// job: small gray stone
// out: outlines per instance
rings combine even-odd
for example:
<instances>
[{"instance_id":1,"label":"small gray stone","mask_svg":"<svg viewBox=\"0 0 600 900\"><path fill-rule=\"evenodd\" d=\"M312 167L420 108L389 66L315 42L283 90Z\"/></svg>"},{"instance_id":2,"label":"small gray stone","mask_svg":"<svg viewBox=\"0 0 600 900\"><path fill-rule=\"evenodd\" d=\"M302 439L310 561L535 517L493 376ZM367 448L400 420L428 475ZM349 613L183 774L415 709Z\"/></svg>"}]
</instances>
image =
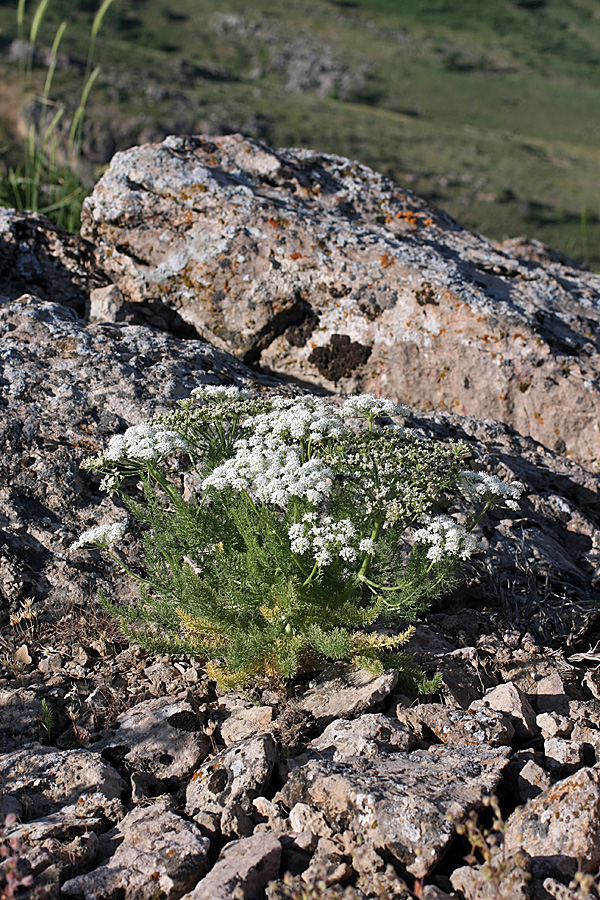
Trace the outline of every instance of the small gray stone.
<instances>
[{"instance_id":1,"label":"small gray stone","mask_svg":"<svg viewBox=\"0 0 600 900\"><path fill-rule=\"evenodd\" d=\"M41 722L42 710L41 701L34 691L21 688L0 688L0 752L6 752L20 748L26 743L34 742L41 738L42 730Z\"/></svg>"},{"instance_id":2,"label":"small gray stone","mask_svg":"<svg viewBox=\"0 0 600 900\"><path fill-rule=\"evenodd\" d=\"M478 704L475 709L473 704L467 711L454 709L438 704L422 704L398 712L399 721L406 723L420 739L428 743L440 741L445 744L461 745L472 744L486 744L490 746L509 746L515 733L509 715Z\"/></svg>"},{"instance_id":3,"label":"small gray stone","mask_svg":"<svg viewBox=\"0 0 600 900\"><path fill-rule=\"evenodd\" d=\"M545 765L548 771L553 775L563 777L573 773L583 765L583 744L577 741L563 740L559 738L551 738L544 741Z\"/></svg>"},{"instance_id":4,"label":"small gray stone","mask_svg":"<svg viewBox=\"0 0 600 900\"><path fill-rule=\"evenodd\" d=\"M94 749L106 754L116 753L132 768L152 773L158 779L176 778L181 779L188 778L210 752L211 744L193 707L187 700L187 693L176 697L164 697L143 702L129 709L118 717L115 724L100 741L94 744Z\"/></svg>"},{"instance_id":5,"label":"small gray stone","mask_svg":"<svg viewBox=\"0 0 600 900\"><path fill-rule=\"evenodd\" d=\"M510 865L504 856L497 860L493 857L485 872L481 866L465 866L454 870L450 877L451 884L467 900L498 900L503 897L512 900L529 900L530 896L529 879L529 858L522 852Z\"/></svg>"},{"instance_id":6,"label":"small gray stone","mask_svg":"<svg viewBox=\"0 0 600 900\"><path fill-rule=\"evenodd\" d=\"M331 667L312 683L309 689L303 696L299 704L300 708L312 714L318 722L325 724L340 718L356 716L371 709L384 700L394 688L398 679L397 670L389 670L382 675L376 676L365 670L343 664L337 664Z\"/></svg>"},{"instance_id":7,"label":"small gray stone","mask_svg":"<svg viewBox=\"0 0 600 900\"><path fill-rule=\"evenodd\" d=\"M557 737L569 737L573 729L573 720L555 713L544 712L536 716L536 723L542 734L542 737L546 739Z\"/></svg>"},{"instance_id":8,"label":"small gray stone","mask_svg":"<svg viewBox=\"0 0 600 900\"><path fill-rule=\"evenodd\" d=\"M333 833L321 812L306 804L302 803L298 803L290 810L289 817L289 824L291 829L297 833L308 832L314 835L327 838L331 837Z\"/></svg>"},{"instance_id":9,"label":"small gray stone","mask_svg":"<svg viewBox=\"0 0 600 900\"><path fill-rule=\"evenodd\" d=\"M557 672L541 679L536 685L535 702L538 714L545 713L555 713L562 716L568 717L570 714L569 699L564 689L563 681Z\"/></svg>"},{"instance_id":10,"label":"small gray stone","mask_svg":"<svg viewBox=\"0 0 600 900\"><path fill-rule=\"evenodd\" d=\"M517 789L519 798L521 803L525 803L540 794L550 786L550 778L547 772L540 766L532 760L528 760L520 770L517 777Z\"/></svg>"},{"instance_id":11,"label":"small gray stone","mask_svg":"<svg viewBox=\"0 0 600 900\"><path fill-rule=\"evenodd\" d=\"M276 745L270 734L263 734L234 743L196 770L188 785L186 793L186 811L210 833L218 828L224 812L237 803L246 814L252 811L252 802L263 790L278 759Z\"/></svg>"},{"instance_id":12,"label":"small gray stone","mask_svg":"<svg viewBox=\"0 0 600 900\"><path fill-rule=\"evenodd\" d=\"M123 840L108 861L91 872L69 880L62 887L62 893L71 897L95 900L113 898L123 900L152 900L159 894L167 900L176 900L198 882L208 869L207 856L209 841L201 835L197 826L173 813L171 800L161 800L148 807L132 810L119 825Z\"/></svg>"},{"instance_id":13,"label":"small gray stone","mask_svg":"<svg viewBox=\"0 0 600 900\"><path fill-rule=\"evenodd\" d=\"M272 723L273 708L269 706L252 706L245 708L234 707L229 717L221 724L220 731L224 744L229 745L235 742L256 734L266 732Z\"/></svg>"},{"instance_id":14,"label":"small gray stone","mask_svg":"<svg viewBox=\"0 0 600 900\"><path fill-rule=\"evenodd\" d=\"M535 718L535 713L524 693L513 682L507 682L489 690L481 701L471 704L469 709L474 711L485 707L509 714L514 724L516 736L521 739L526 740L536 735L537 729Z\"/></svg>"},{"instance_id":15,"label":"small gray stone","mask_svg":"<svg viewBox=\"0 0 600 900\"><path fill-rule=\"evenodd\" d=\"M309 755L315 755L316 750L319 756L337 761L357 757L366 757L373 758L382 753L390 753L398 750L407 751L415 749L417 743L413 734L404 724L381 714L365 714L354 720L339 719L329 724L321 735L308 744Z\"/></svg>"},{"instance_id":16,"label":"small gray stone","mask_svg":"<svg viewBox=\"0 0 600 900\"><path fill-rule=\"evenodd\" d=\"M181 900L239 900L253 900L262 895L262 890L267 882L277 877L281 856L281 843L274 837L266 832L226 844L215 865L207 876L200 881L192 891L184 896Z\"/></svg>"}]
</instances>

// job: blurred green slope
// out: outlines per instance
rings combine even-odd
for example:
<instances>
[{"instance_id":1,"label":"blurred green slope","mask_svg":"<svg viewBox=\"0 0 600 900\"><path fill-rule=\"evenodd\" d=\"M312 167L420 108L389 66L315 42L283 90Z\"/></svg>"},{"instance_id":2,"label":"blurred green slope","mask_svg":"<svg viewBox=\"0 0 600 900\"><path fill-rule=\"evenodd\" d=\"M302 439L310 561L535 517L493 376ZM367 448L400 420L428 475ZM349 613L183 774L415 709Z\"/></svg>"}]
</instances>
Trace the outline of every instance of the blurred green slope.
<instances>
[{"instance_id":1,"label":"blurred green slope","mask_svg":"<svg viewBox=\"0 0 600 900\"><path fill-rule=\"evenodd\" d=\"M98 40L97 57L103 68L89 107L85 152L99 167L115 150L172 132L241 131L280 146L302 146L348 155L379 169L452 213L463 225L497 239L518 234L537 238L600 269L600 5L594 0L306 0L281 2L228 0L114 0ZM69 56L56 76L56 92L75 103L91 18L98 4L93 0L51 0L39 45L49 47L58 22L67 15L71 20L62 46ZM15 38L15 1L0 3L0 37Z\"/></svg>"}]
</instances>

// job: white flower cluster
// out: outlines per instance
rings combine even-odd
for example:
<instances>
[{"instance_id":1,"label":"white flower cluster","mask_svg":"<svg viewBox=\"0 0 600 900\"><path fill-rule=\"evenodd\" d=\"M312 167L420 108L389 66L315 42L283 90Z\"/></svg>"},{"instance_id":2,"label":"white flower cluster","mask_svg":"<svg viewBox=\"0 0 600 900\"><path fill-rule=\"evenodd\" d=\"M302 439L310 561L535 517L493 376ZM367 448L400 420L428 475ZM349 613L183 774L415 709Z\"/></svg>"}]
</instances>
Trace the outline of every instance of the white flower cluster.
<instances>
[{"instance_id":1,"label":"white flower cluster","mask_svg":"<svg viewBox=\"0 0 600 900\"><path fill-rule=\"evenodd\" d=\"M127 521L96 526L87 530L70 546L69 550L73 551L92 544L100 545L104 547L117 542L122 539L126 531L127 525Z\"/></svg>"},{"instance_id":2,"label":"white flower cluster","mask_svg":"<svg viewBox=\"0 0 600 900\"><path fill-rule=\"evenodd\" d=\"M331 516L326 516L319 522L316 513L307 513L302 518L301 522L291 525L288 530L292 552L302 555L311 551L317 564L321 566L331 565L334 553L347 562L352 562L356 560L359 551L355 545L356 532L352 520L346 519L335 521Z\"/></svg>"},{"instance_id":3,"label":"white flower cluster","mask_svg":"<svg viewBox=\"0 0 600 900\"><path fill-rule=\"evenodd\" d=\"M333 407L324 403L320 398L313 396L305 396L296 398L276 398L270 411L253 416L244 423L250 425L253 433L259 441L272 436L299 441L303 440L317 442L327 437L338 437L348 431Z\"/></svg>"},{"instance_id":4,"label":"white flower cluster","mask_svg":"<svg viewBox=\"0 0 600 900\"><path fill-rule=\"evenodd\" d=\"M202 483L202 489L246 491L260 501L271 503L284 508L292 497L305 498L314 504L319 504L329 495L333 477L331 469L320 459L312 459L303 462L300 447L286 444L274 438L258 445L243 438L235 443L236 455L216 468Z\"/></svg>"},{"instance_id":5,"label":"white flower cluster","mask_svg":"<svg viewBox=\"0 0 600 900\"><path fill-rule=\"evenodd\" d=\"M152 461L162 459L170 454L175 449L187 450L188 444L176 432L168 430L162 426L144 423L128 428L124 434L113 436L103 456L104 461L113 462L119 462L125 459L134 460Z\"/></svg>"},{"instance_id":6,"label":"white flower cluster","mask_svg":"<svg viewBox=\"0 0 600 900\"><path fill-rule=\"evenodd\" d=\"M525 485L518 481L507 483L496 476L472 471L464 471L460 473L459 480L460 487L464 495L473 499L484 502L491 501L495 504L501 503L509 509L519 509L519 500L524 489Z\"/></svg>"},{"instance_id":7,"label":"white flower cluster","mask_svg":"<svg viewBox=\"0 0 600 900\"><path fill-rule=\"evenodd\" d=\"M426 556L433 562L439 562L445 557L455 557L466 560L477 550L478 546L471 534L467 532L464 526L456 522L449 516L441 515L426 518L426 526L417 530L413 536L414 543L421 543L430 545Z\"/></svg>"},{"instance_id":8,"label":"white flower cluster","mask_svg":"<svg viewBox=\"0 0 600 900\"><path fill-rule=\"evenodd\" d=\"M383 416L392 416L407 415L409 411L406 407L398 405L387 399L379 399L370 394L363 394L349 396L342 407L342 416L345 418L366 418L371 419Z\"/></svg>"},{"instance_id":9,"label":"white flower cluster","mask_svg":"<svg viewBox=\"0 0 600 900\"><path fill-rule=\"evenodd\" d=\"M191 396L197 399L218 400L246 400L253 398L253 392L246 389L241 389L235 386L209 385L204 385L191 390Z\"/></svg>"}]
</instances>

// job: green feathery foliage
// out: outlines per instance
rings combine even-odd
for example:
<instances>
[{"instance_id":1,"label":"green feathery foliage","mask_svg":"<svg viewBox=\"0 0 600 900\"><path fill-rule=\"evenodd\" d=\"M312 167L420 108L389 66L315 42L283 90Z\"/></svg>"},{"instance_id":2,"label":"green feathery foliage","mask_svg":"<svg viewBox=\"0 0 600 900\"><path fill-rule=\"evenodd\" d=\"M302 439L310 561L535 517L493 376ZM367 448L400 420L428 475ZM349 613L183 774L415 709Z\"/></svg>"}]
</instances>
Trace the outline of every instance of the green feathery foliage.
<instances>
[{"instance_id":1,"label":"green feathery foliage","mask_svg":"<svg viewBox=\"0 0 600 900\"><path fill-rule=\"evenodd\" d=\"M499 505L516 508L522 485L464 470L465 445L431 441L392 422L407 411L390 402L367 395L349 398L341 409L312 396L256 398L235 388L203 388L175 412L112 438L106 451L86 462L85 468L103 473L102 487L117 492L145 530L145 571L140 581L140 603L136 609L107 608L120 618L128 633L150 649L187 649L212 662L211 669L225 686L244 683L257 674L287 679L302 670L318 670L332 660L346 660L379 672L391 664L418 678L401 649L412 635L410 624L434 599L457 584L463 562L478 548L471 532L488 508ZM111 546L124 535L124 522L88 530L72 547L101 547L126 566Z\"/></svg>"}]
</instances>

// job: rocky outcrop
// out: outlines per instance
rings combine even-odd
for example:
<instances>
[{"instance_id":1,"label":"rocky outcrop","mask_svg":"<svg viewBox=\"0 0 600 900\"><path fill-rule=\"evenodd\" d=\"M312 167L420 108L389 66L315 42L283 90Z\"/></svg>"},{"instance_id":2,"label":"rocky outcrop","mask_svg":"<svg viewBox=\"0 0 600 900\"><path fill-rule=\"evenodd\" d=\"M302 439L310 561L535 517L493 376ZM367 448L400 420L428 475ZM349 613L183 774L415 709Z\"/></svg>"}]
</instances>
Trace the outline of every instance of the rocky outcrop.
<instances>
[{"instance_id":1,"label":"rocky outcrop","mask_svg":"<svg viewBox=\"0 0 600 900\"><path fill-rule=\"evenodd\" d=\"M452 412L411 412L406 421L423 434L469 442L474 467L527 485L519 511L498 510L478 531L483 551L468 571L465 585L421 620L407 650L441 686L435 703L420 701L392 668L379 676L337 665L310 684L300 677L288 694L275 684L257 684L249 693L221 696L198 660L185 655L156 658L130 644L92 599L99 588L122 601L136 597L136 585L96 554L72 556L69 544L88 526L123 518L123 510L79 464L113 435L174 404L203 382L298 392L300 386L252 368L223 348L273 369L324 386L400 392L401 345L418 342L422 384L428 384L434 352L455 353L450 379L477 369L490 392L493 353L507 353L506 383L531 364L532 382L518 397L566 404L578 384L572 420L552 418L562 437L583 429L597 396L583 381L595 359L585 330L596 328L595 276L569 269L536 248L495 249L360 166L303 152L281 154L231 136L213 144L176 139L119 157L90 205L96 246L65 236L38 216L0 214L0 261L6 260L0 310L0 840L12 838L0 863L0 894L10 865L53 898L120 900L157 897L268 900L404 900L413 894L429 900L569 896L568 882L578 866L593 874L599 866L600 680L595 673L600 548L599 475L504 424ZM472 345L449 333L448 348L421 327L402 340L398 316L413 303L411 316L469 318ZM130 167L114 217L108 223L111 178L125 162ZM484 843L486 865L464 866L465 836ZM500 350L474 338L494 308ZM208 319L193 311L207 298L193 280L200 270L215 295ZM502 795L506 825L493 821L489 805L492 792ZM589 463L592 432L568 448ZM390 323L393 364L383 362L384 329ZM146 245L152 214L162 256ZM426 404L445 404L443 378ZM138 565L136 532L126 538L133 566ZM201 255L186 284L186 265L187 253ZM531 349L509 340L514 325ZM221 230L222 250L216 250L209 229ZM560 382L555 367L572 366Z\"/></svg>"},{"instance_id":2,"label":"rocky outcrop","mask_svg":"<svg viewBox=\"0 0 600 900\"><path fill-rule=\"evenodd\" d=\"M495 246L464 229L424 201L375 172L347 159L305 151L275 150L236 135L213 139L169 137L161 144L138 147L116 155L85 206L83 235L94 244L97 264L129 300L145 304L158 301L176 312L205 338L248 362L326 389L351 393L362 389L415 406L503 421L560 453L594 468L599 459L600 277L540 256L517 243Z\"/></svg>"}]
</instances>

